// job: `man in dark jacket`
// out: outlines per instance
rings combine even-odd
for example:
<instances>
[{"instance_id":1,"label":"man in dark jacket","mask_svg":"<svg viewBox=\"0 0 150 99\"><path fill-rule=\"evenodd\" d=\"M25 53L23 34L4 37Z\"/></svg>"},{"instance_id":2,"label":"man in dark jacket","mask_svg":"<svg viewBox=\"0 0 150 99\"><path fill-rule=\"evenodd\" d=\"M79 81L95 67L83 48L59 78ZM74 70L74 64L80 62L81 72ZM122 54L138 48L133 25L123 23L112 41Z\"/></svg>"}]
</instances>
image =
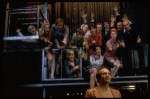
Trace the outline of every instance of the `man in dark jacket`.
<instances>
[{"instance_id":1,"label":"man in dark jacket","mask_svg":"<svg viewBox=\"0 0 150 99\"><path fill-rule=\"evenodd\" d=\"M138 52L139 64L141 68L144 64L144 57L143 48L141 44L141 39L139 33L139 32L135 27L131 26L130 25L129 21L128 20L124 20L123 23L123 27L124 27L118 34L118 39L124 40L125 44L125 49L121 52L123 53L122 58L124 70L123 70L125 75L130 75L128 76L134 75L131 70L132 70L132 57L131 57L133 53L131 53L131 50L137 50ZM134 57L133 57L134 60L136 58Z\"/></svg>"}]
</instances>

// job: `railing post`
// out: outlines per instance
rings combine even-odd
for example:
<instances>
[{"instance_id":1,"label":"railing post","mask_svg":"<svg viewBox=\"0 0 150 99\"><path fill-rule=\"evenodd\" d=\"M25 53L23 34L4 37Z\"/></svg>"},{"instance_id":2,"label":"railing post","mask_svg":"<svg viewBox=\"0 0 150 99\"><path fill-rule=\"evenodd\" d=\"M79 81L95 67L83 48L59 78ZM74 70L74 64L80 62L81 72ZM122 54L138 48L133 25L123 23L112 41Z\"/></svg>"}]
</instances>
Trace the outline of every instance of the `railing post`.
<instances>
[{"instance_id":1,"label":"railing post","mask_svg":"<svg viewBox=\"0 0 150 99\"><path fill-rule=\"evenodd\" d=\"M48 6L47 2L44 2L44 15L47 20L47 12ZM45 23L45 20L44 21Z\"/></svg>"}]
</instances>

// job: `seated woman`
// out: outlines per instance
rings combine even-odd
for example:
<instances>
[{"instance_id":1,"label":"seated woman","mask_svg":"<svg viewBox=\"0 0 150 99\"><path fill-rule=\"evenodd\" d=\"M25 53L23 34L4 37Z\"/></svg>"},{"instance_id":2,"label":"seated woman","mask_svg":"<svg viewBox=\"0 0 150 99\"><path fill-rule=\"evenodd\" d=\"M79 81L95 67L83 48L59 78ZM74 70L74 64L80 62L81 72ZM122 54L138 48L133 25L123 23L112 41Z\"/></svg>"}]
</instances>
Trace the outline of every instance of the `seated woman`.
<instances>
[{"instance_id":1,"label":"seated woman","mask_svg":"<svg viewBox=\"0 0 150 99\"><path fill-rule=\"evenodd\" d=\"M65 78L76 78L80 77L80 68L79 64L80 64L79 60L74 57L74 50L68 49L66 52L66 60L64 61L65 71L65 76L64 74Z\"/></svg>"},{"instance_id":2,"label":"seated woman","mask_svg":"<svg viewBox=\"0 0 150 99\"><path fill-rule=\"evenodd\" d=\"M118 70L122 65L118 59L117 60L116 54L116 50L120 47L125 47L125 45L124 41L121 41L115 38L117 38L117 29L113 28L110 30L110 37L111 37L106 43L106 53L105 51L104 56L107 60L108 61L114 64L115 66L112 68L111 69L112 75L110 76L114 77Z\"/></svg>"},{"instance_id":3,"label":"seated woman","mask_svg":"<svg viewBox=\"0 0 150 99\"><path fill-rule=\"evenodd\" d=\"M114 67L114 64L111 63L106 60L108 59L105 59L105 57L101 55L101 45L100 44L96 44L93 50L94 52L94 54L92 55L90 55L90 67L86 70L89 71L90 75L90 88L96 87L95 86L95 82L97 85L96 73L98 69L103 65L101 64L107 64L105 65L110 67L108 68Z\"/></svg>"}]
</instances>

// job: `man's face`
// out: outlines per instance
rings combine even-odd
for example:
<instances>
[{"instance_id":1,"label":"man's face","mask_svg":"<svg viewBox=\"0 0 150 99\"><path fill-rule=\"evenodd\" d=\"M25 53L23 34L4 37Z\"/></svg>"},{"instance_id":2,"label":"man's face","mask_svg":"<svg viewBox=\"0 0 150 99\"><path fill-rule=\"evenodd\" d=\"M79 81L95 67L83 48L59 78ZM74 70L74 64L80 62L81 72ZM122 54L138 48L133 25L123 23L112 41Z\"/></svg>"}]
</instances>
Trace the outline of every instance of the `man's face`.
<instances>
[{"instance_id":1,"label":"man's face","mask_svg":"<svg viewBox=\"0 0 150 99\"><path fill-rule=\"evenodd\" d=\"M44 27L44 31L47 35L50 31L50 26L49 25L45 25Z\"/></svg>"},{"instance_id":2,"label":"man's face","mask_svg":"<svg viewBox=\"0 0 150 99\"><path fill-rule=\"evenodd\" d=\"M94 36L96 35L96 28L92 28L91 31L91 35Z\"/></svg>"},{"instance_id":3,"label":"man's face","mask_svg":"<svg viewBox=\"0 0 150 99\"><path fill-rule=\"evenodd\" d=\"M117 25L117 30L120 31L123 27L122 22L118 22Z\"/></svg>"},{"instance_id":4,"label":"man's face","mask_svg":"<svg viewBox=\"0 0 150 99\"><path fill-rule=\"evenodd\" d=\"M102 29L102 25L98 24L97 27L97 33L101 33Z\"/></svg>"},{"instance_id":5,"label":"man's face","mask_svg":"<svg viewBox=\"0 0 150 99\"><path fill-rule=\"evenodd\" d=\"M104 22L104 25L105 29L109 29L109 23L108 22Z\"/></svg>"},{"instance_id":6,"label":"man's face","mask_svg":"<svg viewBox=\"0 0 150 99\"><path fill-rule=\"evenodd\" d=\"M88 25L84 25L82 28L82 29L85 34L88 30Z\"/></svg>"},{"instance_id":7,"label":"man's face","mask_svg":"<svg viewBox=\"0 0 150 99\"><path fill-rule=\"evenodd\" d=\"M130 25L128 21L124 21L123 24L125 30L128 31L130 30Z\"/></svg>"},{"instance_id":8,"label":"man's face","mask_svg":"<svg viewBox=\"0 0 150 99\"><path fill-rule=\"evenodd\" d=\"M109 70L107 69L103 69L101 70L100 71L101 75L101 79L99 81L102 83L107 84L105 83L110 83L111 81L111 74Z\"/></svg>"},{"instance_id":9,"label":"man's face","mask_svg":"<svg viewBox=\"0 0 150 99\"><path fill-rule=\"evenodd\" d=\"M79 41L82 37L82 34L79 34L77 31L77 37Z\"/></svg>"},{"instance_id":10,"label":"man's face","mask_svg":"<svg viewBox=\"0 0 150 99\"><path fill-rule=\"evenodd\" d=\"M62 31L63 30L63 26L64 24L65 23L61 22L56 25L56 26L59 31Z\"/></svg>"}]
</instances>

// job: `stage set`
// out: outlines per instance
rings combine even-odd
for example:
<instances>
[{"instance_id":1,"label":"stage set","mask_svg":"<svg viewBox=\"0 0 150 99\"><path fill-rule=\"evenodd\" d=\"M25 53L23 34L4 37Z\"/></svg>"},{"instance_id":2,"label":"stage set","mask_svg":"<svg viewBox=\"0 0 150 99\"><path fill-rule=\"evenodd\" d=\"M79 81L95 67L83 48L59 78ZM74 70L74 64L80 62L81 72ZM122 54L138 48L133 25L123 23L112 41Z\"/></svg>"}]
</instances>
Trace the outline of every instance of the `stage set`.
<instances>
[{"instance_id":1,"label":"stage set","mask_svg":"<svg viewBox=\"0 0 150 99\"><path fill-rule=\"evenodd\" d=\"M99 41L101 47L100 57L105 57L107 61L106 63L112 64L113 67L110 67L111 72L113 72L111 79L110 86L120 91L121 93L121 97L148 97L148 20L148 4L144 2L141 3L137 2L18 2L5 2L3 5L3 17L2 21L3 27L3 69L3 97L39 97L43 98L72 97L77 97L84 98L86 91L91 88L90 75L89 70L93 68L100 68L101 65L100 60L92 59L92 57L96 57L97 52L93 49ZM108 38L112 28L116 29L117 36L120 41L119 45L112 45L112 55L117 55L112 57L119 60L119 63L110 61L105 56L107 51L106 34L106 22L108 25ZM128 33L134 33L126 39L118 34L128 28L123 23L126 19L130 24L130 29ZM97 38L93 36L94 26L96 28ZM58 25L59 21L63 22L62 31L58 31L62 27ZM118 65L120 67L114 71L111 69ZM88 38L90 38L96 42L95 44ZM101 30L98 31L98 26L101 26ZM133 42L134 46L128 43L129 42ZM120 21L122 25L120 29L119 24ZM93 50L92 55L89 50ZM43 34L47 32L50 34ZM134 40L138 40L135 43ZM124 47L118 47L124 45Z\"/></svg>"}]
</instances>

